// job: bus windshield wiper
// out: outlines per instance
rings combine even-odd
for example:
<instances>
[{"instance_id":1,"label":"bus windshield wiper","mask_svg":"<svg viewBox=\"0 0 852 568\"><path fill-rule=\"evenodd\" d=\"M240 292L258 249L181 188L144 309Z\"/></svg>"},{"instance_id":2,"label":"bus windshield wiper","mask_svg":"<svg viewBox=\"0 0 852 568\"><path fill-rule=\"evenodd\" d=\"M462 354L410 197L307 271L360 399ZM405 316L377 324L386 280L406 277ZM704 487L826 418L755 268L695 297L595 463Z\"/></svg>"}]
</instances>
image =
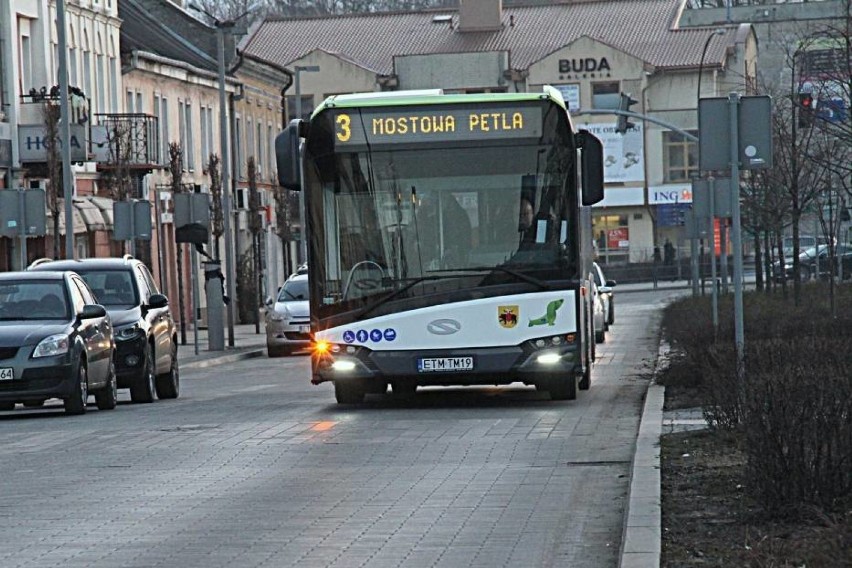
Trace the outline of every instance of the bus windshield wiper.
<instances>
[{"instance_id":1,"label":"bus windshield wiper","mask_svg":"<svg viewBox=\"0 0 852 568\"><path fill-rule=\"evenodd\" d=\"M512 276L522 281L532 284L541 290L545 291L552 290L552 287L546 282L537 278L530 276L518 271L501 266L483 266L479 267L471 267L452 269L446 269L435 272L477 272L475 273L498 271Z\"/></svg>"},{"instance_id":2,"label":"bus windshield wiper","mask_svg":"<svg viewBox=\"0 0 852 568\"><path fill-rule=\"evenodd\" d=\"M424 276L413 279L401 287L388 293L388 294L361 309L356 317L362 317L371 312L388 301L400 295L415 286L426 281L437 280L441 280L449 278L460 278L464 275L436 275L432 276Z\"/></svg>"}]
</instances>

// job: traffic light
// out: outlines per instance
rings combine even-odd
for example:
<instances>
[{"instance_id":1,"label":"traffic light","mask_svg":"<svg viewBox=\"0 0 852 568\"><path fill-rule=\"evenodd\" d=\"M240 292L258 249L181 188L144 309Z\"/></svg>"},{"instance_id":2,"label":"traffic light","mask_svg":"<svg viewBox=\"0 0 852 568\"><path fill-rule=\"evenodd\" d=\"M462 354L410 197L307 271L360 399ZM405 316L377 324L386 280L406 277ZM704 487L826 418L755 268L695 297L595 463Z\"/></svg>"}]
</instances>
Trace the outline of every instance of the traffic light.
<instances>
[{"instance_id":1,"label":"traffic light","mask_svg":"<svg viewBox=\"0 0 852 568\"><path fill-rule=\"evenodd\" d=\"M628 116L620 114L617 117L616 132L622 134L626 133L626 131L634 127L634 123L630 122ZM620 93L618 111L630 111L630 106L637 104L637 100L631 98L630 93Z\"/></svg>"},{"instance_id":2,"label":"traffic light","mask_svg":"<svg viewBox=\"0 0 852 568\"><path fill-rule=\"evenodd\" d=\"M808 92L798 92L798 124L799 128L810 128L813 124L815 113L815 100L812 93Z\"/></svg>"}]
</instances>

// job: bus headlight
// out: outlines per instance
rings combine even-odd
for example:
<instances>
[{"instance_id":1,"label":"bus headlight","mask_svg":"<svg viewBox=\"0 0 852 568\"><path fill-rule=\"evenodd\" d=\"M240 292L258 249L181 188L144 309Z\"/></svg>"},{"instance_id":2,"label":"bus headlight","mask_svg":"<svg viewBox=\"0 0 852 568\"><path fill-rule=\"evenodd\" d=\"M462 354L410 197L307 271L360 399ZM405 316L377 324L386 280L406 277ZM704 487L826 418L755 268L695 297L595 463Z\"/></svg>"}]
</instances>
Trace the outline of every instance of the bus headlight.
<instances>
[{"instance_id":1,"label":"bus headlight","mask_svg":"<svg viewBox=\"0 0 852 568\"><path fill-rule=\"evenodd\" d=\"M356 364L354 361L345 359L343 360L337 360L333 362L331 366L334 371L341 372L350 372L356 368Z\"/></svg>"},{"instance_id":2,"label":"bus headlight","mask_svg":"<svg viewBox=\"0 0 852 568\"><path fill-rule=\"evenodd\" d=\"M547 365L551 365L559 363L562 357L559 353L551 352L547 352L537 355L536 361L540 364Z\"/></svg>"}]
</instances>

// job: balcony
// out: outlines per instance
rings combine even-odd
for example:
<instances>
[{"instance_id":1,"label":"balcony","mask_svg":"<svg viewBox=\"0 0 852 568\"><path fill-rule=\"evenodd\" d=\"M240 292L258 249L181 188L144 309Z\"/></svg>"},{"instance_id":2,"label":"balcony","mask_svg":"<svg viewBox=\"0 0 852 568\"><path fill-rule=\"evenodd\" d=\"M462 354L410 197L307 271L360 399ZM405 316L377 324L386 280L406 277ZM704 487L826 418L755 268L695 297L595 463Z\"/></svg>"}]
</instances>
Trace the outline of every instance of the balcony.
<instances>
[{"instance_id":1,"label":"balcony","mask_svg":"<svg viewBox=\"0 0 852 568\"><path fill-rule=\"evenodd\" d=\"M161 168L158 117L140 113L104 113L94 115L95 123L91 128L91 149L99 170L107 170L125 168L132 171L150 171Z\"/></svg>"}]
</instances>

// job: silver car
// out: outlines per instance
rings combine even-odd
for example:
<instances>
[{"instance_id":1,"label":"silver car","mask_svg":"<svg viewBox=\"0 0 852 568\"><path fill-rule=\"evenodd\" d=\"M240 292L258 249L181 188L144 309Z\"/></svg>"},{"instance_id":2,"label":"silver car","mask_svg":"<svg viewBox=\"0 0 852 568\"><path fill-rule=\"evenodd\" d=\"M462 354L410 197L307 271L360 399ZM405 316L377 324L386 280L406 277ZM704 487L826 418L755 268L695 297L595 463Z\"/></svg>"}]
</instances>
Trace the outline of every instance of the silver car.
<instances>
[{"instance_id":1,"label":"silver car","mask_svg":"<svg viewBox=\"0 0 852 568\"><path fill-rule=\"evenodd\" d=\"M307 273L299 273L288 278L280 289L276 299L270 298L267 302L267 308L265 320L268 356L273 357L287 356L297 350L308 347L310 343L310 327L308 277Z\"/></svg>"}]
</instances>

